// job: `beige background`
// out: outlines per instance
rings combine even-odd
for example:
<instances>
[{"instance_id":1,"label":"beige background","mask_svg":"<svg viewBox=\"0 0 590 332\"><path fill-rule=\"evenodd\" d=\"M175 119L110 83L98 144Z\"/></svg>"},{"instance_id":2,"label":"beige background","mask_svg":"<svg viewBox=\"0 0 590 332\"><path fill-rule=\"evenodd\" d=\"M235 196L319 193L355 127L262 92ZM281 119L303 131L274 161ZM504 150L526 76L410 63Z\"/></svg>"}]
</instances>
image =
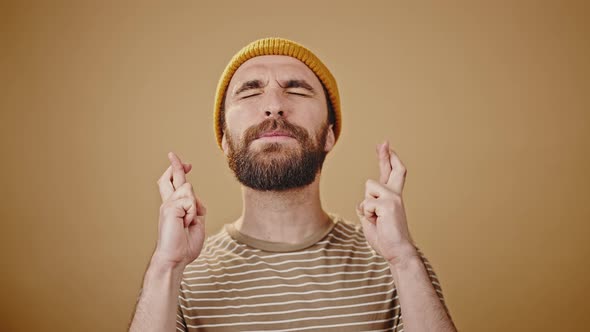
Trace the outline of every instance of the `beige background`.
<instances>
[{"instance_id":1,"label":"beige background","mask_svg":"<svg viewBox=\"0 0 590 332\"><path fill-rule=\"evenodd\" d=\"M0 10L1 201L0 331L113 331L126 329L145 268L155 244L159 201L156 181L167 166L166 152L173 151L195 166L188 177L207 206L209 235L238 216L241 208L240 190L216 145L212 127L212 106L216 82L230 56L245 44L259 37L280 36L293 39L315 50L338 78L343 107L343 133L334 151L328 157L322 181L324 207L356 222L354 206L362 198L364 181L379 174L373 146L387 137L409 170L404 196L412 234L435 267L457 326L464 331L581 331L590 322L589 311L590 155L590 11L586 1L395 2L391 1L313 1L267 1L245 2L188 1L149 3L51 1L2 3Z\"/></svg>"}]
</instances>

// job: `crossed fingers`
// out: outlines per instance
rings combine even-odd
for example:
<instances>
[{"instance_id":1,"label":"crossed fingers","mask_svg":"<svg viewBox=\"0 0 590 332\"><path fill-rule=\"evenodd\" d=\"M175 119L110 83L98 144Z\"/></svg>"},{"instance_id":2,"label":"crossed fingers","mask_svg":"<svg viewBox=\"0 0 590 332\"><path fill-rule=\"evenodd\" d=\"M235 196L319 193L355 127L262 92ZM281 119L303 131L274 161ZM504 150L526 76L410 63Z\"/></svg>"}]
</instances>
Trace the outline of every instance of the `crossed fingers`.
<instances>
[{"instance_id":1,"label":"crossed fingers","mask_svg":"<svg viewBox=\"0 0 590 332\"><path fill-rule=\"evenodd\" d=\"M376 150L380 172L379 182L371 179L367 180L365 186L365 198L357 207L357 212L359 216L363 216L369 221L374 223L378 216L383 216L392 213L392 210L398 202L395 201L401 199L404 184L407 171L405 167L395 152L389 146L389 141L377 145Z\"/></svg>"},{"instance_id":2,"label":"crossed fingers","mask_svg":"<svg viewBox=\"0 0 590 332\"><path fill-rule=\"evenodd\" d=\"M192 169L192 165L189 163L183 164L178 156L172 152L167 153L171 164L157 181L162 201L166 201L172 194L186 182L186 178L185 174L188 173Z\"/></svg>"},{"instance_id":3,"label":"crossed fingers","mask_svg":"<svg viewBox=\"0 0 590 332\"><path fill-rule=\"evenodd\" d=\"M377 146L377 154L379 162L380 174L379 182L387 186L394 192L401 196L405 181L407 170L394 150L389 147L389 142L385 140L385 142Z\"/></svg>"}]
</instances>

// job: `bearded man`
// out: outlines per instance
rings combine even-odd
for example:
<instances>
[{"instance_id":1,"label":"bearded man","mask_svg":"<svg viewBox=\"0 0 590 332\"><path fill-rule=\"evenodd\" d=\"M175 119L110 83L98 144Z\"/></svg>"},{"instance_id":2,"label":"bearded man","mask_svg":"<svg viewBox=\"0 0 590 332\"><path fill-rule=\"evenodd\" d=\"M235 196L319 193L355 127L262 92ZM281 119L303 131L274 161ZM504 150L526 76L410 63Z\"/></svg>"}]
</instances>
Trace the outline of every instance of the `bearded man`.
<instances>
[{"instance_id":1,"label":"bearded man","mask_svg":"<svg viewBox=\"0 0 590 332\"><path fill-rule=\"evenodd\" d=\"M158 181L162 202L160 209L158 242L144 278L143 286L130 327L132 331L336 331L456 331L434 270L410 236L402 198L406 169L387 141L376 146L381 179L367 181L363 200L357 206L360 226L322 209L319 185L323 162L339 137L342 121L338 89L334 77L317 56L301 44L283 38L264 38L253 42L241 49L231 60L219 80L215 102L215 129L218 143L242 188L243 208L241 216L212 236L206 237L204 228L206 209L185 176L193 166L182 163L174 153L168 154L171 164Z\"/></svg>"}]
</instances>

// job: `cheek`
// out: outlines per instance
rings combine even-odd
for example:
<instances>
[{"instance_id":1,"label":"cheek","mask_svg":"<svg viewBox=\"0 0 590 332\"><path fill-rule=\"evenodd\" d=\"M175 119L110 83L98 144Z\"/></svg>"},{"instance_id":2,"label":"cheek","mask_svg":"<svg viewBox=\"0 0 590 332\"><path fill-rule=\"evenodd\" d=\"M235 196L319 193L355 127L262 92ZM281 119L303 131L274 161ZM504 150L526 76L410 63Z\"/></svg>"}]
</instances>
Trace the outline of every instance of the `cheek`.
<instances>
[{"instance_id":1,"label":"cheek","mask_svg":"<svg viewBox=\"0 0 590 332\"><path fill-rule=\"evenodd\" d=\"M327 121L327 116L328 116L326 108L322 106L319 102L311 103L305 110L294 115L297 121L309 128L318 128L322 125Z\"/></svg>"},{"instance_id":2,"label":"cheek","mask_svg":"<svg viewBox=\"0 0 590 332\"><path fill-rule=\"evenodd\" d=\"M249 127L255 122L255 118L253 112L250 112L246 109L237 108L233 108L227 112L225 120L229 131L233 134L232 138L236 139L240 137L242 132Z\"/></svg>"}]
</instances>

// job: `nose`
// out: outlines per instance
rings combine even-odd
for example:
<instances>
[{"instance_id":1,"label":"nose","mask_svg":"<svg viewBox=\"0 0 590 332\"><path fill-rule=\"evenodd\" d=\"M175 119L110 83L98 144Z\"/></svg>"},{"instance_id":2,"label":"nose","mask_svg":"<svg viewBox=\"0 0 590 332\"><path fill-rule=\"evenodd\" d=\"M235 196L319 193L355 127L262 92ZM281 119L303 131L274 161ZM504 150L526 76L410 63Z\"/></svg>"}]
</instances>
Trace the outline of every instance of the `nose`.
<instances>
[{"instance_id":1,"label":"nose","mask_svg":"<svg viewBox=\"0 0 590 332\"><path fill-rule=\"evenodd\" d=\"M286 103L285 97L280 88L271 88L266 91L265 96L263 99L264 104L262 108L264 112L265 118L269 118L274 117L274 118L285 117Z\"/></svg>"},{"instance_id":2,"label":"nose","mask_svg":"<svg viewBox=\"0 0 590 332\"><path fill-rule=\"evenodd\" d=\"M280 110L274 112L269 110L268 109L265 113L266 117L282 117L284 113L284 111Z\"/></svg>"}]
</instances>

